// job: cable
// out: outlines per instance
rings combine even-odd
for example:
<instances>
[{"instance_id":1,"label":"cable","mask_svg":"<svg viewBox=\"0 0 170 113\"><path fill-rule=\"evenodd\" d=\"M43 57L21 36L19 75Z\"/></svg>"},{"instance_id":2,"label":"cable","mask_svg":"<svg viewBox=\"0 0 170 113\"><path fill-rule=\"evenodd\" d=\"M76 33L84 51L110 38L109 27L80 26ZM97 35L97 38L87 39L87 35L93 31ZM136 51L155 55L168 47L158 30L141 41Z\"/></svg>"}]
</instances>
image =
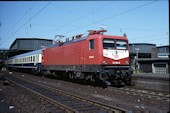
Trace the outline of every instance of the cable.
<instances>
[{"instance_id":1,"label":"cable","mask_svg":"<svg viewBox=\"0 0 170 113\"><path fill-rule=\"evenodd\" d=\"M39 13L40 15L40 11L41 13L46 7L50 5L52 1L51 1L43 7L33 16L29 19L28 20L27 22L22 25L22 26L13 33L12 34L12 35L2 42L4 42L8 40L21 29L31 20L37 16Z\"/></svg>"},{"instance_id":2,"label":"cable","mask_svg":"<svg viewBox=\"0 0 170 113\"><path fill-rule=\"evenodd\" d=\"M82 26L78 28L65 33L63 34L67 34L71 32L76 31L83 28L97 23L110 19L114 17L117 17L118 16L129 12L140 8L143 7L144 7L151 4L156 2L158 0L154 0L154 1L141 5L130 9L126 11L121 12L112 16L108 17L105 18L92 23Z\"/></svg>"},{"instance_id":3,"label":"cable","mask_svg":"<svg viewBox=\"0 0 170 113\"><path fill-rule=\"evenodd\" d=\"M111 5L113 2L113 1L110 2L105 4L100 7L97 8L90 12L80 16L75 19L70 21L63 25L62 26L61 28L60 26L60 30L65 27L69 25L70 24L74 23L75 22L81 18L83 18L86 17L86 18L91 21L94 22L96 22L90 18L87 18L86 16L90 14L91 13L93 13L106 7L103 6ZM71 12L71 11L59 6L53 5L54 6L61 8L70 13L70 12L75 15L77 16L77 15L73 13L75 12ZM49 33L53 31L57 31L57 29L55 29L53 30L49 32L47 32ZM41 35L40 34L40 36L41 36ZM47 33L46 33L46 34L47 34Z\"/></svg>"},{"instance_id":4,"label":"cable","mask_svg":"<svg viewBox=\"0 0 170 113\"><path fill-rule=\"evenodd\" d=\"M25 14L15 23L7 33L4 33L8 35L11 30L24 18L27 14L29 11L28 9ZM29 8L33 8L37 2L36 2Z\"/></svg>"}]
</instances>

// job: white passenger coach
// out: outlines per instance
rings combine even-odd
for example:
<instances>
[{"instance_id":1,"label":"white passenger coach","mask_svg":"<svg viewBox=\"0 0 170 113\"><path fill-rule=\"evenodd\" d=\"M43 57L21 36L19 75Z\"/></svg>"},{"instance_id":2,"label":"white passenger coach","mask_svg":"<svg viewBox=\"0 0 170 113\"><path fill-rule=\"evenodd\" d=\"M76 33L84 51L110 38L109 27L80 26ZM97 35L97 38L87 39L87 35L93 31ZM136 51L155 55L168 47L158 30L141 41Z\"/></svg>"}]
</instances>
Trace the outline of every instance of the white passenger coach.
<instances>
[{"instance_id":1,"label":"white passenger coach","mask_svg":"<svg viewBox=\"0 0 170 113\"><path fill-rule=\"evenodd\" d=\"M18 55L11 57L7 60L5 61L5 65L9 68L15 69L19 68L23 68L24 70L24 68L28 69L28 68L32 70L30 71L38 71L41 65L42 59L42 49L34 51L33 51Z\"/></svg>"}]
</instances>

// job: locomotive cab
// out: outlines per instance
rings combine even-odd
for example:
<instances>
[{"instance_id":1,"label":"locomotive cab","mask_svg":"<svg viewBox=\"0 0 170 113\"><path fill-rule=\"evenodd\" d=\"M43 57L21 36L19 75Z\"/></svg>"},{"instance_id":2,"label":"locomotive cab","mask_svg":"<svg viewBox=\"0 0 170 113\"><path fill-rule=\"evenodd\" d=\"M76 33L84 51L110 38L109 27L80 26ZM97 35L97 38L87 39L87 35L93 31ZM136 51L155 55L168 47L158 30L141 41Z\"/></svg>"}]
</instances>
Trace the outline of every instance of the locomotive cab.
<instances>
[{"instance_id":1,"label":"locomotive cab","mask_svg":"<svg viewBox=\"0 0 170 113\"><path fill-rule=\"evenodd\" d=\"M91 70L96 71L97 71L99 79L103 81L108 85L122 85L129 84L130 86L131 80L131 76L129 68L130 68L129 63L129 47L127 38L124 36L114 36L104 35L96 32L96 34L94 33L91 34L87 40L88 40L89 44L88 52L86 52L86 57L84 58L89 59L84 63L91 65ZM98 68L96 69L95 67L97 66ZM102 32L104 31L99 31Z\"/></svg>"},{"instance_id":2,"label":"locomotive cab","mask_svg":"<svg viewBox=\"0 0 170 113\"><path fill-rule=\"evenodd\" d=\"M129 55L128 44L127 40L123 39L119 39L107 38L103 38L103 62L102 62L103 64L112 65L129 65Z\"/></svg>"},{"instance_id":3,"label":"locomotive cab","mask_svg":"<svg viewBox=\"0 0 170 113\"><path fill-rule=\"evenodd\" d=\"M101 74L103 75L105 80L109 81L112 85L119 85L130 84L131 81L129 73L129 49L128 42L126 38L127 37L118 37L114 36L116 37L107 38L103 38L103 59L102 63L104 72Z\"/></svg>"}]
</instances>

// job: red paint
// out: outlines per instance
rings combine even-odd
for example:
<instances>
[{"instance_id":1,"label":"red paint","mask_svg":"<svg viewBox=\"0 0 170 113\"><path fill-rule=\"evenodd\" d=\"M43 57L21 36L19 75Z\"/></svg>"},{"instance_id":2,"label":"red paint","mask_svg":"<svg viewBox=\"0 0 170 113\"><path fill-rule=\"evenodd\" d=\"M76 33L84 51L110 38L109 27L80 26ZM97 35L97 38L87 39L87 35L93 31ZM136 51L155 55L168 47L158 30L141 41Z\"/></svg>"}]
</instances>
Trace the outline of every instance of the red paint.
<instances>
[{"instance_id":1,"label":"red paint","mask_svg":"<svg viewBox=\"0 0 170 113\"><path fill-rule=\"evenodd\" d=\"M91 34L93 35L89 35L86 40L81 41L68 44L57 47L47 48L44 50L43 51L43 58L42 63L44 66L49 65L83 65L96 64L100 65L103 64L103 60L107 62L107 65L114 65L113 62L115 62L113 59L105 58L103 56L103 38L118 39L122 39L127 41L127 38L122 36L113 36L98 34ZM126 59L117 60L116 62L120 62L119 66L120 65L125 65L128 60L129 63L129 58L124 58ZM89 50L89 42L92 38L94 41L94 48L93 50ZM117 55L116 57L118 57Z\"/></svg>"}]
</instances>

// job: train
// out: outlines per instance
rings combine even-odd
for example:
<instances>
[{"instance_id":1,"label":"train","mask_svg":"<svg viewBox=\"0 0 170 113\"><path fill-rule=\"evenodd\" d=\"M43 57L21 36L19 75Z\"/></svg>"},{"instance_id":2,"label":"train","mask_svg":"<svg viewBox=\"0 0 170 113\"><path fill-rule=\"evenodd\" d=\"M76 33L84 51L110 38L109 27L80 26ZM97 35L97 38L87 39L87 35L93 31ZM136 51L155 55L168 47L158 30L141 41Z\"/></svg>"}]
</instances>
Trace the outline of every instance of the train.
<instances>
[{"instance_id":1,"label":"train","mask_svg":"<svg viewBox=\"0 0 170 113\"><path fill-rule=\"evenodd\" d=\"M78 80L96 82L101 82L107 85L131 85L131 78L132 72L130 68L129 45L126 35L120 36L105 35L104 33L108 30L89 30L87 35L80 34L75 36L71 37L71 39L67 38L65 42L58 41L57 43L45 48L18 55L11 57L5 61L7 68L15 70L28 70L36 74L39 73L45 75L52 75L58 77L62 77L74 80L74 79Z\"/></svg>"}]
</instances>

